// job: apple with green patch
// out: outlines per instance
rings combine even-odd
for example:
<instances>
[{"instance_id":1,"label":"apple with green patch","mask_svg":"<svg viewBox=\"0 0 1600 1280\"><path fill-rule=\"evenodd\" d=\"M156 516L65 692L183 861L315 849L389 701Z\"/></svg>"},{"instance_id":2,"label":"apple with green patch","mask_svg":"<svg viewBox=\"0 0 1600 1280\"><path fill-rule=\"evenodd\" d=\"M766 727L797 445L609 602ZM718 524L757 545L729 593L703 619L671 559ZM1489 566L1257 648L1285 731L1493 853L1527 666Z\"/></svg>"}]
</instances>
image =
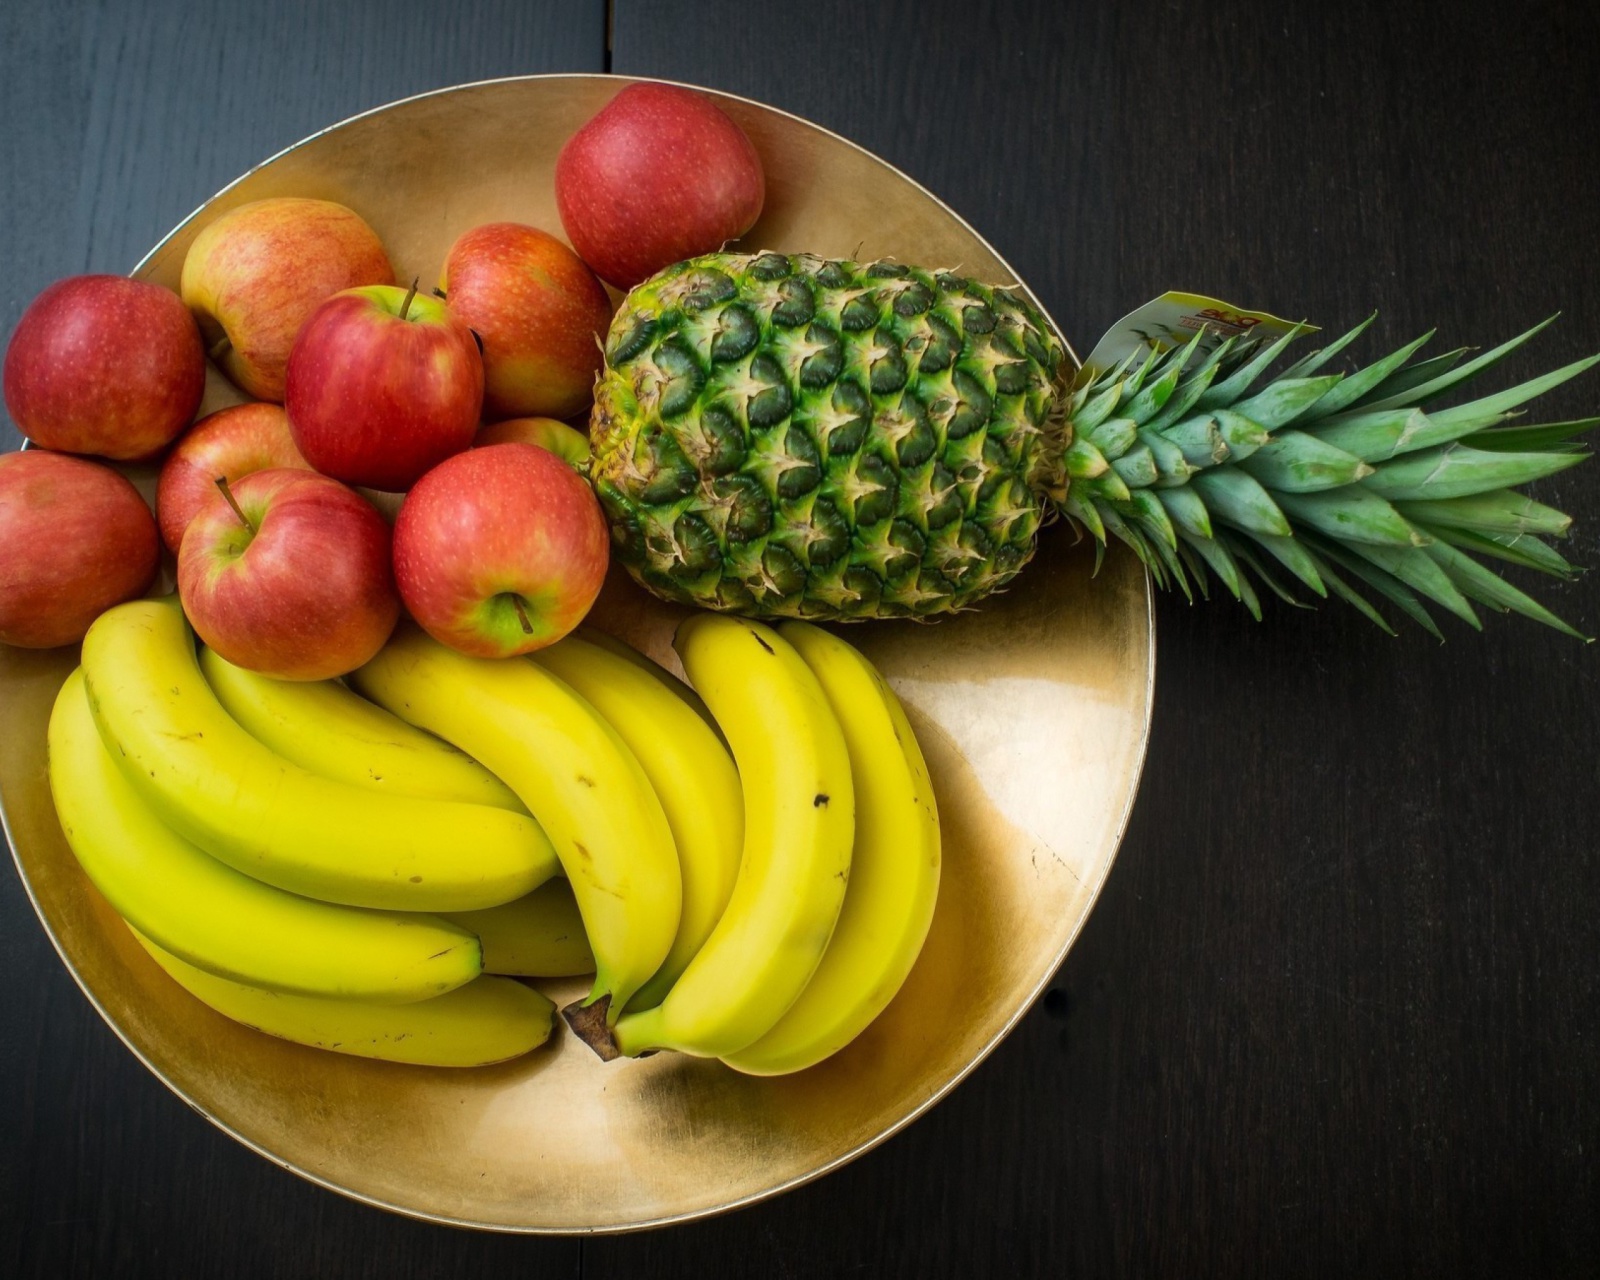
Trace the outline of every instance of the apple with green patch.
<instances>
[{"instance_id":1,"label":"apple with green patch","mask_svg":"<svg viewBox=\"0 0 1600 1280\"><path fill-rule=\"evenodd\" d=\"M405 497L394 527L394 571L403 603L416 621L439 642L475 657L507 657L540 649L561 639L582 620L598 595L609 561L609 536L604 515L588 483L555 453L527 443L507 442L484 446L453 456L421 478Z\"/></svg>"},{"instance_id":2,"label":"apple with green patch","mask_svg":"<svg viewBox=\"0 0 1600 1280\"><path fill-rule=\"evenodd\" d=\"M551 418L534 416L509 419L487 425L480 429L474 441L474 447L511 442L527 443L545 449L563 459L581 475L587 476L590 460L589 442L586 436L566 423Z\"/></svg>"}]
</instances>

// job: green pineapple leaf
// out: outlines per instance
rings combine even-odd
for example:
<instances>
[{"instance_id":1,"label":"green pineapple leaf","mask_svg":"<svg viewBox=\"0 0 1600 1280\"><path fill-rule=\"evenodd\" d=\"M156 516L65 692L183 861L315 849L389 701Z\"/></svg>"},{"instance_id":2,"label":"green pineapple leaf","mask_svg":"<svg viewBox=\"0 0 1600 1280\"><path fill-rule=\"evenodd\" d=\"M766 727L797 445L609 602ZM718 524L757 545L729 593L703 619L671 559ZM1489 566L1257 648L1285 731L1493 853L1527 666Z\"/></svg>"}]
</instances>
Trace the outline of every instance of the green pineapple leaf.
<instances>
[{"instance_id":1,"label":"green pineapple leaf","mask_svg":"<svg viewBox=\"0 0 1600 1280\"><path fill-rule=\"evenodd\" d=\"M1443 541L1454 546L1563 579L1571 579L1579 571L1566 558L1535 535L1524 533L1487 533L1466 529L1453 529L1446 526L1423 526L1436 541Z\"/></svg>"},{"instance_id":2,"label":"green pineapple leaf","mask_svg":"<svg viewBox=\"0 0 1600 1280\"><path fill-rule=\"evenodd\" d=\"M1555 473L1584 461L1586 453L1481 451L1458 443L1411 454L1379 466L1362 484L1368 491L1391 500L1443 499L1469 496L1492 490L1517 486Z\"/></svg>"},{"instance_id":3,"label":"green pineapple leaf","mask_svg":"<svg viewBox=\"0 0 1600 1280\"><path fill-rule=\"evenodd\" d=\"M1557 317L1553 315L1524 332L1466 363L1420 382L1406 379L1404 385L1395 379L1395 390L1380 386L1377 393L1382 398L1366 403L1365 408L1377 409L1407 405L1419 405L1431 400L1497 363L1552 323ZM1412 370L1413 377L1423 366Z\"/></svg>"},{"instance_id":4,"label":"green pineapple leaf","mask_svg":"<svg viewBox=\"0 0 1600 1280\"><path fill-rule=\"evenodd\" d=\"M1322 579L1337 597L1361 612L1366 618L1388 634L1394 637L1397 633L1391 624L1362 596L1356 591L1326 563L1320 563L1317 567Z\"/></svg>"},{"instance_id":5,"label":"green pineapple leaf","mask_svg":"<svg viewBox=\"0 0 1600 1280\"><path fill-rule=\"evenodd\" d=\"M1427 632L1443 643L1444 637L1416 594L1397 578L1375 565L1366 562L1331 543L1322 543L1320 549L1323 556L1343 568L1391 601ZM1313 540L1313 546L1317 546L1317 540Z\"/></svg>"},{"instance_id":6,"label":"green pineapple leaf","mask_svg":"<svg viewBox=\"0 0 1600 1280\"><path fill-rule=\"evenodd\" d=\"M1431 526L1489 533L1517 535L1527 533L1549 536L1565 536L1572 522L1570 516L1510 489L1497 489L1459 498L1395 503L1396 509L1409 520L1426 522Z\"/></svg>"},{"instance_id":7,"label":"green pineapple leaf","mask_svg":"<svg viewBox=\"0 0 1600 1280\"><path fill-rule=\"evenodd\" d=\"M1385 382L1418 350L1432 338L1433 330L1425 334L1371 365L1349 374L1318 403L1320 414L1334 415L1350 407ZM1365 329L1364 324L1345 336L1349 338Z\"/></svg>"},{"instance_id":8,"label":"green pineapple leaf","mask_svg":"<svg viewBox=\"0 0 1600 1280\"><path fill-rule=\"evenodd\" d=\"M1243 461L1241 467L1270 490L1281 492L1307 493L1343 487L1372 474L1374 469L1360 458L1305 432L1289 429L1281 432Z\"/></svg>"},{"instance_id":9,"label":"green pineapple leaf","mask_svg":"<svg viewBox=\"0 0 1600 1280\"><path fill-rule=\"evenodd\" d=\"M1364 320L1323 348L1315 350L1286 368L1278 375L1282 379L1288 379L1308 377L1314 374L1352 343L1373 323L1377 315L1376 310Z\"/></svg>"},{"instance_id":10,"label":"green pineapple leaf","mask_svg":"<svg viewBox=\"0 0 1600 1280\"><path fill-rule=\"evenodd\" d=\"M1485 450L1520 451L1534 451L1564 447L1577 448L1571 442L1578 436L1600 424L1599 416L1569 422L1494 428L1474 433L1463 438L1462 442L1474 448Z\"/></svg>"}]
</instances>

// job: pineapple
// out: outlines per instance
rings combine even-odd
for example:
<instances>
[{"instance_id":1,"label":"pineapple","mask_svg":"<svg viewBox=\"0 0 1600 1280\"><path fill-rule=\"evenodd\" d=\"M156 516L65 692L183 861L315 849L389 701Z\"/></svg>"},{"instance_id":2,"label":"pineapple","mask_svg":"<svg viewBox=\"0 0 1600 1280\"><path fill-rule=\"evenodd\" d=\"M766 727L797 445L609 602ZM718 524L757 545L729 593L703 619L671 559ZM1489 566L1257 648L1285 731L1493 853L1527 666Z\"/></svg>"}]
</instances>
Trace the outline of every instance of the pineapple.
<instances>
[{"instance_id":1,"label":"pineapple","mask_svg":"<svg viewBox=\"0 0 1600 1280\"><path fill-rule=\"evenodd\" d=\"M1463 363L1464 350L1411 363L1426 337L1352 373L1321 373L1367 326L1363 325L1263 381L1294 332L1271 344L1206 336L1118 368L1072 376L1060 341L1018 291L888 262L861 264L802 255L718 253L676 264L632 290L610 328L591 426L592 473L621 560L640 583L669 600L755 616L844 620L932 615L968 607L1010 582L1033 554L1041 525L1060 514L1103 544L1113 536L1133 549L1160 585L1204 592L1212 575L1259 617L1256 582L1292 600L1295 584L1318 596L1336 595L1387 629L1361 585L1438 634L1425 599L1477 625L1473 601L1577 632L1473 558L1473 552L1564 577L1574 570L1542 537L1565 534L1570 518L1513 490L1582 460L1572 438L1597 421L1505 426L1518 406L1600 361L1588 358L1499 394L1440 411L1431 402L1524 342L1536 329Z\"/></svg>"}]
</instances>

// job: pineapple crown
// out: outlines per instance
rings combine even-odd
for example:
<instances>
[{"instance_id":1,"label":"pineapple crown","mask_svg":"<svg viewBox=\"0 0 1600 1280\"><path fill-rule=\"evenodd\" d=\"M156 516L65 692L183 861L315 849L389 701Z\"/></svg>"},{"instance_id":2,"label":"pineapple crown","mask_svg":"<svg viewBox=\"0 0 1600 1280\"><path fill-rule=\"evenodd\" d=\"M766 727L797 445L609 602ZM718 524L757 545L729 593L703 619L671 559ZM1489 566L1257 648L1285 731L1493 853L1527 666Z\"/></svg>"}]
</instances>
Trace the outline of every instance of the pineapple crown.
<instances>
[{"instance_id":1,"label":"pineapple crown","mask_svg":"<svg viewBox=\"0 0 1600 1280\"><path fill-rule=\"evenodd\" d=\"M1258 618L1256 582L1295 605L1305 592L1342 598L1392 635L1389 623L1357 587L1365 586L1442 640L1425 600L1481 628L1474 604L1522 614L1573 636L1586 638L1474 557L1490 557L1565 579L1577 572L1545 539L1566 535L1571 518L1516 491L1516 487L1573 466L1588 456L1574 441L1600 418L1542 424L1513 424L1520 406L1600 362L1597 354L1500 392L1440 410L1438 399L1492 366L1549 324L1549 320L1463 363L1466 347L1412 363L1431 333L1352 373L1319 373L1371 324L1371 318L1257 386L1302 325L1273 342L1199 334L1189 343L1104 371L1083 369L1062 406L1066 421L1054 499L1062 512L1104 544L1112 535L1134 550L1160 586L1206 594L1213 575Z\"/></svg>"}]
</instances>

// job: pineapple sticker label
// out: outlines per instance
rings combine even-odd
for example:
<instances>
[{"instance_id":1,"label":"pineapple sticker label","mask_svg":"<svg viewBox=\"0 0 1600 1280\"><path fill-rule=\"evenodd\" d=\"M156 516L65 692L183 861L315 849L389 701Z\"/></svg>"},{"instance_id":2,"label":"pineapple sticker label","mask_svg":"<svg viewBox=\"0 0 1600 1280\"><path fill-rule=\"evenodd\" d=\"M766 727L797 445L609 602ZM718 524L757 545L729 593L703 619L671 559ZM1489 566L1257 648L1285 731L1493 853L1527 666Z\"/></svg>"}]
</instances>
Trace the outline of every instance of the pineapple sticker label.
<instances>
[{"instance_id":1,"label":"pineapple sticker label","mask_svg":"<svg viewBox=\"0 0 1600 1280\"><path fill-rule=\"evenodd\" d=\"M1122 317L1097 343L1085 363L1085 370L1104 371L1133 356L1136 362L1190 342L1199 333L1201 350L1208 350L1225 339L1243 334L1272 339L1298 328L1303 332L1315 331L1315 326L1291 322L1264 312L1245 310L1214 298L1189 293L1167 292Z\"/></svg>"}]
</instances>

